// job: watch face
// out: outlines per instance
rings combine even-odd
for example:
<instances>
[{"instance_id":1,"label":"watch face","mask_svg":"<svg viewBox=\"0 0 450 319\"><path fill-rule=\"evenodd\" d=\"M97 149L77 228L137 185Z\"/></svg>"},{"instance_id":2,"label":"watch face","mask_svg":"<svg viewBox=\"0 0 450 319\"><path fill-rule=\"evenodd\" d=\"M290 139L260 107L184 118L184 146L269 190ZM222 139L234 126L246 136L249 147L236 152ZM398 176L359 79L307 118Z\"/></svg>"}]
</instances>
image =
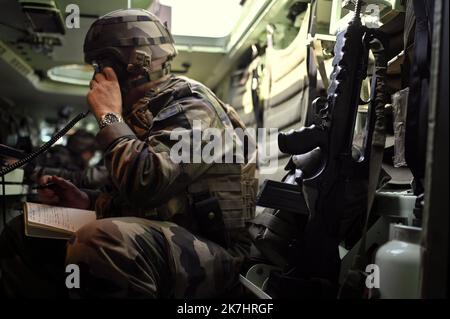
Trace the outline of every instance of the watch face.
<instances>
[{"instance_id":1,"label":"watch face","mask_svg":"<svg viewBox=\"0 0 450 319\"><path fill-rule=\"evenodd\" d=\"M105 120L110 123L118 122L119 120L119 119L115 114L109 113L105 115Z\"/></svg>"},{"instance_id":2,"label":"watch face","mask_svg":"<svg viewBox=\"0 0 450 319\"><path fill-rule=\"evenodd\" d=\"M99 124L100 128L102 128L106 126L114 123L121 122L121 117L113 113L106 113L108 114L104 115Z\"/></svg>"}]
</instances>

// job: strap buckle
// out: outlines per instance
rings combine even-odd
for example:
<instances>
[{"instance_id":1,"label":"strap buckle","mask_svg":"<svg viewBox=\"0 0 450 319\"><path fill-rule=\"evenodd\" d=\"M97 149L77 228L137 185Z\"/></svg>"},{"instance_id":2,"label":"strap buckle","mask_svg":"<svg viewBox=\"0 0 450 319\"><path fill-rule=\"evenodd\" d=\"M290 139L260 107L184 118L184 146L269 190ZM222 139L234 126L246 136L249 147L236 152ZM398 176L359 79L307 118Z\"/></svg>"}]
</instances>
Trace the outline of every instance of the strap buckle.
<instances>
[{"instance_id":1,"label":"strap buckle","mask_svg":"<svg viewBox=\"0 0 450 319\"><path fill-rule=\"evenodd\" d=\"M148 72L151 68L151 55L143 51L139 50L135 50L135 53L129 64L128 63L127 71L133 73L141 73Z\"/></svg>"},{"instance_id":2,"label":"strap buckle","mask_svg":"<svg viewBox=\"0 0 450 319\"><path fill-rule=\"evenodd\" d=\"M150 69L151 65L151 56L145 52L140 50L136 50L135 53L135 62L134 64L140 67Z\"/></svg>"}]
</instances>

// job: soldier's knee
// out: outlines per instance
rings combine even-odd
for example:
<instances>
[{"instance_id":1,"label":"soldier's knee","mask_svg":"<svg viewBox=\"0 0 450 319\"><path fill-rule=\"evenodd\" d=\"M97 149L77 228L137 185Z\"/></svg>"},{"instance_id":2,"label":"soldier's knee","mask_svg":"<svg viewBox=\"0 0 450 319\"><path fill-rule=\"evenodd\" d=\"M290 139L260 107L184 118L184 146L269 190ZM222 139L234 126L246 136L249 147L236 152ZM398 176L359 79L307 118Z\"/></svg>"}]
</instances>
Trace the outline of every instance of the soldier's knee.
<instances>
[{"instance_id":1,"label":"soldier's knee","mask_svg":"<svg viewBox=\"0 0 450 319\"><path fill-rule=\"evenodd\" d=\"M105 231L108 227L109 221L105 220L97 220L95 221L87 224L81 228L75 233L74 237L74 241L83 242L89 242L101 236Z\"/></svg>"},{"instance_id":2,"label":"soldier's knee","mask_svg":"<svg viewBox=\"0 0 450 319\"><path fill-rule=\"evenodd\" d=\"M77 263L81 259L85 262L93 258L86 258L92 254L102 250L106 245L110 245L118 241L115 229L115 225L108 219L97 220L86 225L79 229L74 235L69 242L67 248L66 261L73 263ZM95 253L97 259L102 255L96 254Z\"/></svg>"}]
</instances>

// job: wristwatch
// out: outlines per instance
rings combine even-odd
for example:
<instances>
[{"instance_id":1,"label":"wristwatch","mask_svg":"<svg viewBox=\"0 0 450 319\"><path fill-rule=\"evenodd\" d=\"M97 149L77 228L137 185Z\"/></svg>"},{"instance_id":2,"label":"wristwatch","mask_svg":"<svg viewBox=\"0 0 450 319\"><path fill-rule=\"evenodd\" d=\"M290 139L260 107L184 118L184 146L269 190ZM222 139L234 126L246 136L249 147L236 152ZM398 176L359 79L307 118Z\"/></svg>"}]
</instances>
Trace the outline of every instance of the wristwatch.
<instances>
[{"instance_id":1,"label":"wristwatch","mask_svg":"<svg viewBox=\"0 0 450 319\"><path fill-rule=\"evenodd\" d=\"M99 128L102 129L107 126L112 124L115 123L123 122L122 116L116 113L108 113L104 115L103 115L99 121Z\"/></svg>"}]
</instances>

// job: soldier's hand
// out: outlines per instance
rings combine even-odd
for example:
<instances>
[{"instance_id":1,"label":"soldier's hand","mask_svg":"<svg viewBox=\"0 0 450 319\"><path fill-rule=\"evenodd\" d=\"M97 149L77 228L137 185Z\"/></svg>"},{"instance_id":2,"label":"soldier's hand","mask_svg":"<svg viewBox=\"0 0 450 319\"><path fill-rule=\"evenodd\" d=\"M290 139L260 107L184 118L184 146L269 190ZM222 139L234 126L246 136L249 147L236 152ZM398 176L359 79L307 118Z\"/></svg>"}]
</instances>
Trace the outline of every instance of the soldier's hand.
<instances>
[{"instance_id":1,"label":"soldier's hand","mask_svg":"<svg viewBox=\"0 0 450 319\"><path fill-rule=\"evenodd\" d=\"M87 96L87 99L93 113L99 121L102 117L102 116L108 113L113 113L122 114L122 100L120 88L118 80L114 70L110 67L105 67L102 73L96 74L90 85L90 90Z\"/></svg>"},{"instance_id":2,"label":"soldier's hand","mask_svg":"<svg viewBox=\"0 0 450 319\"><path fill-rule=\"evenodd\" d=\"M41 201L45 204L83 209L88 209L90 206L90 200L87 194L79 189L74 185L68 181L62 178L55 176L50 176L46 175L39 178L38 184L43 185L50 183L54 184L50 187L39 189L38 194Z\"/></svg>"}]
</instances>

